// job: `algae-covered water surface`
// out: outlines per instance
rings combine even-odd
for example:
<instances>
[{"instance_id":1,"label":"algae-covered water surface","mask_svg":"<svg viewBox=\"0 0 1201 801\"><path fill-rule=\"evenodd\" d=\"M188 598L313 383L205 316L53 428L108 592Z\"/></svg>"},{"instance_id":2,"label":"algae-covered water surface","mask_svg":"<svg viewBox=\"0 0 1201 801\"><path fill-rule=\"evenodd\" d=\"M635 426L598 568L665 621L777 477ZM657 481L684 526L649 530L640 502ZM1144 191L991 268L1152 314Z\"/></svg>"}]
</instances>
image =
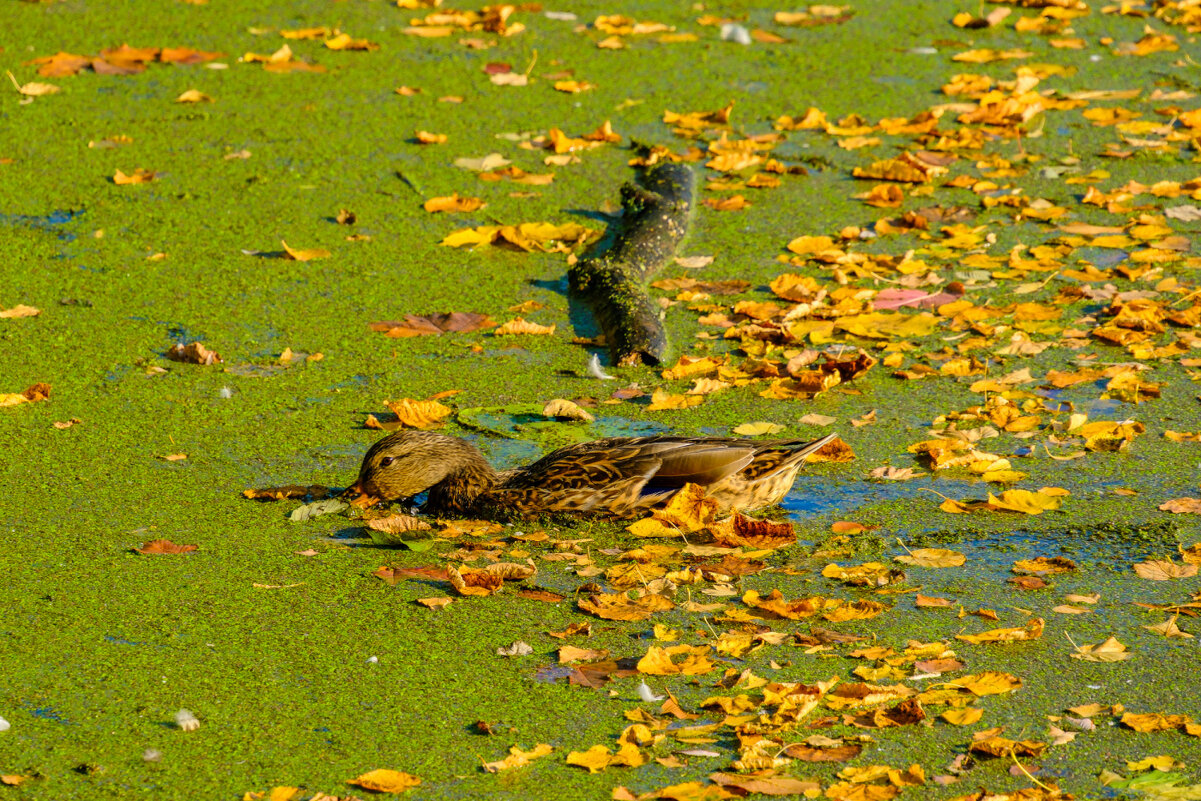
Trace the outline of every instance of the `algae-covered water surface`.
<instances>
[{"instance_id":1,"label":"algae-covered water surface","mask_svg":"<svg viewBox=\"0 0 1201 801\"><path fill-rule=\"evenodd\" d=\"M1201 797L1199 440L1201 123L1197 6L1171 0L1111 7L1075 0L1009 5L874 2L800 8L757 3L451 7L419 1L9 2L0 18L0 262L0 796L18 799L311 799L396 791L417 798L910 798ZM427 532L371 538L372 507L312 514L314 497L351 485L377 426L415 422L472 440L497 466L515 466L572 441L653 434L814 438L835 430L843 443L804 467L791 493L758 524L705 519L700 505L655 523L563 518L474 522L431 520ZM617 217L620 187L643 165L668 158L693 165L699 196L682 249L652 279L674 352L663 366L588 366L598 329L567 294L566 270ZM487 595L456 593L447 568L468 574L499 562L538 570ZM593 422L544 413L550 399L572 400ZM286 500L248 500L244 490L303 487Z\"/></svg>"}]
</instances>

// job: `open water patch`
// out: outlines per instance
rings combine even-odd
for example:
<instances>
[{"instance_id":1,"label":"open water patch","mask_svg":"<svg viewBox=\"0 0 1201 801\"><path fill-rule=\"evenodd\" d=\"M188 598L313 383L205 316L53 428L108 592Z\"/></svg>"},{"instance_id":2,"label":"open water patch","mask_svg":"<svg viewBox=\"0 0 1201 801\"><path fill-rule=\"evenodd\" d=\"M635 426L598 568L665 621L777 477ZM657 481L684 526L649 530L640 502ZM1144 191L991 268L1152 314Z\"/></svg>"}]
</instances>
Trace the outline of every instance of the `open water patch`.
<instances>
[{"instance_id":1,"label":"open water patch","mask_svg":"<svg viewBox=\"0 0 1201 801\"><path fill-rule=\"evenodd\" d=\"M72 241L76 239L76 234L58 229L85 213L84 210L56 210L44 215L8 214L0 213L0 223L14 227L23 227L55 233L61 241Z\"/></svg>"}]
</instances>

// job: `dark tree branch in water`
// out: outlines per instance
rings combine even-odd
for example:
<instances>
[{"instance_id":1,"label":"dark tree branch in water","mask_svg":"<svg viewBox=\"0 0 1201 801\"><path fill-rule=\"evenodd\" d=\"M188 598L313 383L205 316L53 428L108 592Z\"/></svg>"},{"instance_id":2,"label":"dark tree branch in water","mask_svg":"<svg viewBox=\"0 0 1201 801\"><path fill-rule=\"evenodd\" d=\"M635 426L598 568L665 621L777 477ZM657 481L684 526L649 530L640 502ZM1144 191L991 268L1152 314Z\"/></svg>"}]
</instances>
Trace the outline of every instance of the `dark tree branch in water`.
<instances>
[{"instance_id":1,"label":"dark tree branch in water","mask_svg":"<svg viewBox=\"0 0 1201 801\"><path fill-rule=\"evenodd\" d=\"M610 230L597 250L571 267L568 274L572 294L588 305L604 334L613 362L623 364L642 362L655 366L665 360L669 347L663 324L663 311L647 294L645 284L672 256L686 233L694 198L694 177L690 166L678 163L658 163L647 168L641 178L641 186L628 183L621 187L623 216Z\"/></svg>"}]
</instances>

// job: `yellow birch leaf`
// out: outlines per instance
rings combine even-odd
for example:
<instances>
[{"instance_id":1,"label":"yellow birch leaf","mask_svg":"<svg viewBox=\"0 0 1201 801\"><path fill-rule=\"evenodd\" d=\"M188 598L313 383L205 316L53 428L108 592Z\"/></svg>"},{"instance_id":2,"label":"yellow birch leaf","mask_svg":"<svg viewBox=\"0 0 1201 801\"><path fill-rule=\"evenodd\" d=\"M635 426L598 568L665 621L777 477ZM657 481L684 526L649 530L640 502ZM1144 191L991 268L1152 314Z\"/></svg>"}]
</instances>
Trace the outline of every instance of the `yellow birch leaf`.
<instances>
[{"instance_id":1,"label":"yellow birch leaf","mask_svg":"<svg viewBox=\"0 0 1201 801\"><path fill-rule=\"evenodd\" d=\"M1127 761L1126 766L1128 771L1142 771L1153 769L1160 771L1168 771L1178 766L1183 767L1173 757L1166 755L1147 757L1138 761Z\"/></svg>"},{"instance_id":2,"label":"yellow birch leaf","mask_svg":"<svg viewBox=\"0 0 1201 801\"><path fill-rule=\"evenodd\" d=\"M658 388L652 393L651 402L647 407L647 411L678 410L694 407L701 404L704 400L704 395L669 394L664 388Z\"/></svg>"},{"instance_id":3,"label":"yellow birch leaf","mask_svg":"<svg viewBox=\"0 0 1201 801\"><path fill-rule=\"evenodd\" d=\"M508 756L501 760L485 763L482 768L489 773L495 773L515 768L529 765L533 759L539 758L552 753L553 747L548 744L538 744L529 751L524 751L516 745L510 747Z\"/></svg>"},{"instance_id":4,"label":"yellow birch leaf","mask_svg":"<svg viewBox=\"0 0 1201 801\"><path fill-rule=\"evenodd\" d=\"M938 568L959 566L965 564L966 558L963 554L947 549L920 548L911 551L907 554L894 557L896 561L917 566Z\"/></svg>"},{"instance_id":5,"label":"yellow birch leaf","mask_svg":"<svg viewBox=\"0 0 1201 801\"><path fill-rule=\"evenodd\" d=\"M1095 645L1085 645L1076 647L1074 653L1070 654L1071 658L1094 662L1109 662L1124 661L1132 655L1125 646L1114 638L1110 637L1103 642Z\"/></svg>"},{"instance_id":6,"label":"yellow birch leaf","mask_svg":"<svg viewBox=\"0 0 1201 801\"><path fill-rule=\"evenodd\" d=\"M426 211L431 213L448 212L452 213L465 212L472 212L483 208L487 205L480 198L468 197L460 197L456 192L450 196L434 197L426 201L423 206Z\"/></svg>"},{"instance_id":7,"label":"yellow birch leaf","mask_svg":"<svg viewBox=\"0 0 1201 801\"><path fill-rule=\"evenodd\" d=\"M767 434L776 434L783 430L784 426L778 424L767 422L757 422L753 423L745 423L738 426L733 429L733 433L737 434L741 436L752 437Z\"/></svg>"},{"instance_id":8,"label":"yellow birch leaf","mask_svg":"<svg viewBox=\"0 0 1201 801\"><path fill-rule=\"evenodd\" d=\"M610 765L612 754L610 749L602 745L594 745L585 752L577 751L570 752L565 760L567 764L586 768L591 774L599 773Z\"/></svg>"},{"instance_id":9,"label":"yellow birch leaf","mask_svg":"<svg viewBox=\"0 0 1201 801\"><path fill-rule=\"evenodd\" d=\"M384 769L378 769L363 774L347 782L375 792L390 793L400 793L421 784L421 778L399 771Z\"/></svg>"},{"instance_id":10,"label":"yellow birch leaf","mask_svg":"<svg viewBox=\"0 0 1201 801\"><path fill-rule=\"evenodd\" d=\"M402 426L412 428L427 429L438 425L442 419L453 413L453 409L435 401L410 399L406 398L395 402L389 401L384 403L397 417Z\"/></svg>"},{"instance_id":11,"label":"yellow birch leaf","mask_svg":"<svg viewBox=\"0 0 1201 801\"><path fill-rule=\"evenodd\" d=\"M678 645L665 648L651 645L636 666L639 672L650 675L694 675L707 673L717 666L707 658L710 646L698 646ZM675 657L683 657L676 662Z\"/></svg>"},{"instance_id":12,"label":"yellow birch leaf","mask_svg":"<svg viewBox=\"0 0 1201 801\"><path fill-rule=\"evenodd\" d=\"M330 257L330 251L321 248L302 250L291 248L285 241L281 240L281 245L283 246L287 259L305 262Z\"/></svg>"},{"instance_id":13,"label":"yellow birch leaf","mask_svg":"<svg viewBox=\"0 0 1201 801\"><path fill-rule=\"evenodd\" d=\"M981 673L961 677L952 682L947 686L962 687L979 696L994 695L1014 691L1022 687L1022 680L1011 674L998 671L985 671Z\"/></svg>"},{"instance_id":14,"label":"yellow birch leaf","mask_svg":"<svg viewBox=\"0 0 1201 801\"><path fill-rule=\"evenodd\" d=\"M958 709L951 709L944 712L939 715L940 719L957 726L963 726L972 725L979 721L983 715L983 709L976 707L966 707Z\"/></svg>"},{"instance_id":15,"label":"yellow birch leaf","mask_svg":"<svg viewBox=\"0 0 1201 801\"><path fill-rule=\"evenodd\" d=\"M1035 618L1022 627L994 629L974 635L955 635L957 639L977 644L990 642L995 643L1005 643L1040 639L1044 625L1043 618Z\"/></svg>"},{"instance_id":16,"label":"yellow birch leaf","mask_svg":"<svg viewBox=\"0 0 1201 801\"><path fill-rule=\"evenodd\" d=\"M1004 491L1000 496L989 495L988 502L991 507L1002 510L1018 512L1033 515L1041 514L1043 511L1056 510L1061 506L1060 496L1045 493L1044 491L1033 492L1026 490L1017 489Z\"/></svg>"},{"instance_id":17,"label":"yellow birch leaf","mask_svg":"<svg viewBox=\"0 0 1201 801\"><path fill-rule=\"evenodd\" d=\"M113 175L112 180L115 185L128 185L146 183L156 180L158 173L142 168L137 168L131 174L127 174L118 168Z\"/></svg>"},{"instance_id":18,"label":"yellow birch leaf","mask_svg":"<svg viewBox=\"0 0 1201 801\"><path fill-rule=\"evenodd\" d=\"M523 318L517 317L495 328L492 334L496 336L513 335L553 335L556 329L556 325L545 326L527 321Z\"/></svg>"},{"instance_id":19,"label":"yellow birch leaf","mask_svg":"<svg viewBox=\"0 0 1201 801\"><path fill-rule=\"evenodd\" d=\"M174 102L179 103L192 103L213 102L213 98L195 89L191 89L182 93L176 98Z\"/></svg>"}]
</instances>

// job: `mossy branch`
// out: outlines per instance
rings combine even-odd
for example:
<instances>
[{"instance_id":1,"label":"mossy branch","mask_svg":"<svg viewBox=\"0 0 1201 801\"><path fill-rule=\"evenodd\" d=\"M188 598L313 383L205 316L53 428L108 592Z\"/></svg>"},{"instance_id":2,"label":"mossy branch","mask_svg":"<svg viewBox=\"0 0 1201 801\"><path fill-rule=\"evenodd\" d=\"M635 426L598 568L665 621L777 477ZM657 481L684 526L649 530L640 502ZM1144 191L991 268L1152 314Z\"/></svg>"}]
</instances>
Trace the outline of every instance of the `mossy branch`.
<instances>
[{"instance_id":1,"label":"mossy branch","mask_svg":"<svg viewBox=\"0 0 1201 801\"><path fill-rule=\"evenodd\" d=\"M667 359L669 345L663 323L663 312L647 293L645 284L672 256L687 231L693 205L695 182L691 167L678 163L660 163L647 168L641 176L641 185L627 183L621 188L622 216L595 251L571 267L568 274L572 295L588 305L604 334L613 362L623 364L642 362L656 366Z\"/></svg>"}]
</instances>

